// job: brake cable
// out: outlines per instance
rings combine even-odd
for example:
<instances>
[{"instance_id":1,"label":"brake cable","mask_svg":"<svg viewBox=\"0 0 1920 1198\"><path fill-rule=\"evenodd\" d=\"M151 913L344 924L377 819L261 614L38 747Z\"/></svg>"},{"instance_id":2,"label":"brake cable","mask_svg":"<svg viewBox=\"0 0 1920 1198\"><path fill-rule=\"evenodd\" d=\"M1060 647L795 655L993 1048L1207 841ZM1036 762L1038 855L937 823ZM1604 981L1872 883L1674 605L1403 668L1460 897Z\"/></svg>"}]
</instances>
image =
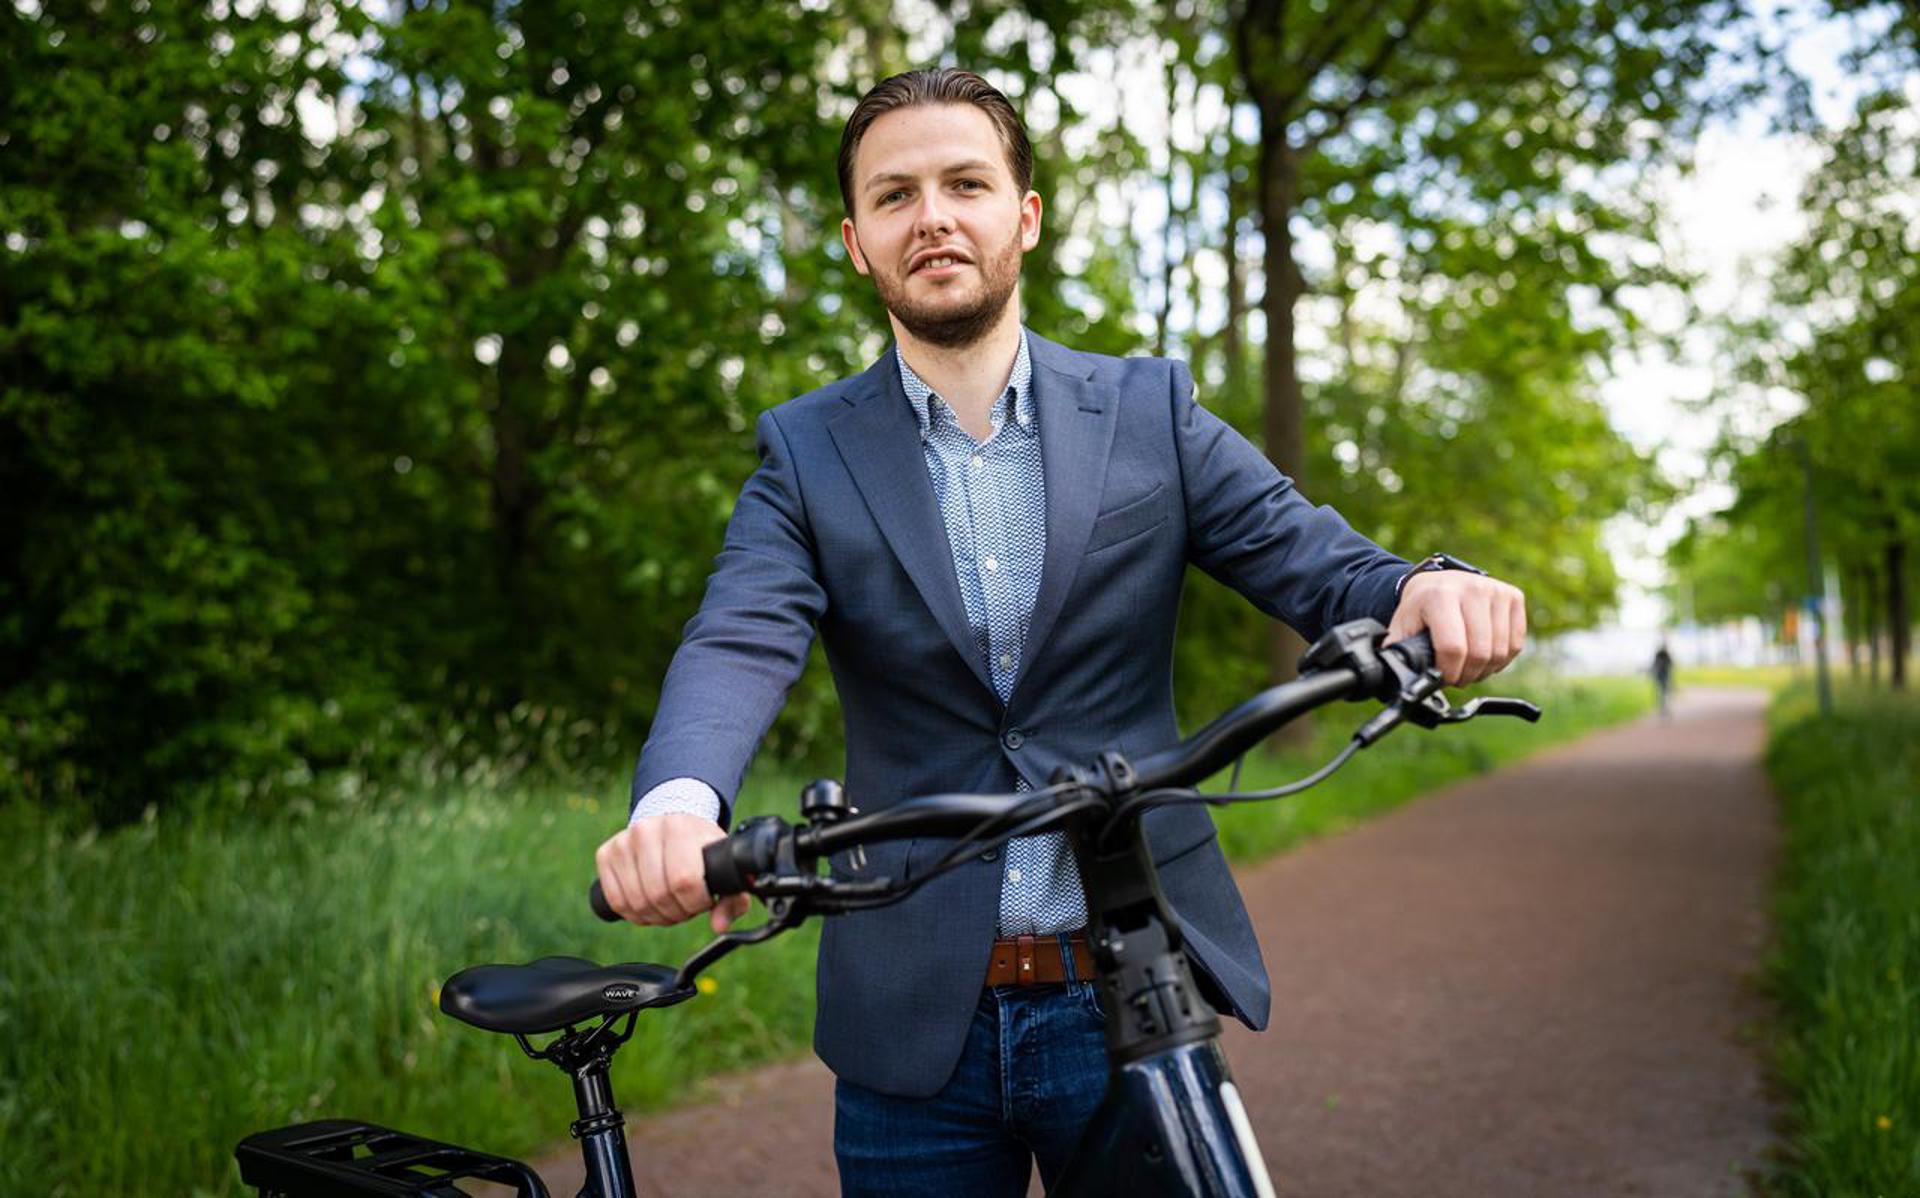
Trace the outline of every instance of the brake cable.
<instances>
[{"instance_id":1,"label":"brake cable","mask_svg":"<svg viewBox=\"0 0 1920 1198\"><path fill-rule=\"evenodd\" d=\"M1233 789L1223 792L1206 793L1192 788L1164 788L1147 791L1129 798L1118 806L1101 830L1099 837L1101 851L1107 851L1112 833L1140 808L1201 804L1222 806L1238 802L1266 800L1290 796L1317 785L1342 767L1366 742L1356 735L1331 759L1308 775L1291 782L1263 790L1243 792ZM1240 762L1237 758L1234 778L1229 787L1237 783Z\"/></svg>"},{"instance_id":2,"label":"brake cable","mask_svg":"<svg viewBox=\"0 0 1920 1198\"><path fill-rule=\"evenodd\" d=\"M1008 841L1044 828L1082 810L1104 806L1103 800L1089 795L1048 809L1020 822L995 839ZM971 835L961 841L923 875L912 880L911 888L915 889L936 877L962 864L973 855L975 847L987 837ZM1037 794L1045 795L1050 791L1057 793L1066 787L1057 785ZM1032 804L1022 803L1022 810Z\"/></svg>"}]
</instances>

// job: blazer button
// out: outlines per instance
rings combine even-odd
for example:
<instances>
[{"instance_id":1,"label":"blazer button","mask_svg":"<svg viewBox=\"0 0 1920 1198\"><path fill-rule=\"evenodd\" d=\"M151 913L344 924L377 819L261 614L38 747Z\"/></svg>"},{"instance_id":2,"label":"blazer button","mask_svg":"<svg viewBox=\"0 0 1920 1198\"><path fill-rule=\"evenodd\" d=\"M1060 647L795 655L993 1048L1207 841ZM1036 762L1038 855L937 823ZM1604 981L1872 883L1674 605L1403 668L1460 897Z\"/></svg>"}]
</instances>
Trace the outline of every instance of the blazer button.
<instances>
[{"instance_id":1,"label":"blazer button","mask_svg":"<svg viewBox=\"0 0 1920 1198\"><path fill-rule=\"evenodd\" d=\"M998 853L996 849L990 849L983 851L980 855L980 860L987 862L991 862L997 859Z\"/></svg>"},{"instance_id":2,"label":"blazer button","mask_svg":"<svg viewBox=\"0 0 1920 1198\"><path fill-rule=\"evenodd\" d=\"M1003 734L1002 739L1004 746L1009 750L1018 750L1025 744L1025 735L1018 729L1010 729Z\"/></svg>"}]
</instances>

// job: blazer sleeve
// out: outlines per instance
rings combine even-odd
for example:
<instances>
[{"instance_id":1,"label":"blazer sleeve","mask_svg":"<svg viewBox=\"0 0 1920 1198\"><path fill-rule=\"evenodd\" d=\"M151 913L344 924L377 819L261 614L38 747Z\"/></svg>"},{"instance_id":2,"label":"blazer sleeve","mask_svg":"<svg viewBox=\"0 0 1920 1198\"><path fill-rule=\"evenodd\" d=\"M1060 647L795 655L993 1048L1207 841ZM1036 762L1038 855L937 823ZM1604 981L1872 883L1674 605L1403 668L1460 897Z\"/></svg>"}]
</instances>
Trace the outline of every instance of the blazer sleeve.
<instances>
[{"instance_id":1,"label":"blazer sleeve","mask_svg":"<svg viewBox=\"0 0 1920 1198\"><path fill-rule=\"evenodd\" d=\"M1239 592L1262 611L1289 624L1310 642L1336 623L1368 616L1389 623L1397 601L1396 582L1411 566L1353 530L1333 508L1311 504L1261 452L1227 424L1195 402L1193 379L1184 363L1172 361L1170 382L1175 438L1185 500L1190 561Z\"/></svg>"},{"instance_id":2,"label":"blazer sleeve","mask_svg":"<svg viewBox=\"0 0 1920 1198\"><path fill-rule=\"evenodd\" d=\"M804 668L817 623L826 609L826 594L819 581L814 548L791 450L773 410L761 414L756 428L760 463L738 498L704 596L667 671L655 717L635 770L630 810L660 782L689 777L710 785L721 800L720 824L728 824L739 785L759 743Z\"/></svg>"}]
</instances>

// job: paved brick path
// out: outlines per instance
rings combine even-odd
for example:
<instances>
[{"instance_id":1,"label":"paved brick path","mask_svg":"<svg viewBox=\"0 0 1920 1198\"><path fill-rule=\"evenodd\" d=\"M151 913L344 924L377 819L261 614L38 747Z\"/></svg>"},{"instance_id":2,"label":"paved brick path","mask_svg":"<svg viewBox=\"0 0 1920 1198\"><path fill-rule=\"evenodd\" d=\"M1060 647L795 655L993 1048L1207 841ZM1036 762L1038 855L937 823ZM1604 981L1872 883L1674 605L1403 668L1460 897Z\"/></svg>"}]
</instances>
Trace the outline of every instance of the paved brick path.
<instances>
[{"instance_id":1,"label":"paved brick path","mask_svg":"<svg viewBox=\"0 0 1920 1198\"><path fill-rule=\"evenodd\" d=\"M1754 1028L1763 1011L1752 984L1765 933L1764 904L1774 841L1771 805L1759 766L1764 698L1755 691L1697 691L1684 695L1673 720L1621 727L1446 791L1240 875L1274 981L1273 1026L1257 1036L1233 1024L1225 1042L1281 1195L1447 1198L1740 1195L1770 1141ZM832 1195L831 1080L812 1060L721 1082L704 1105L628 1126L642 1195ZM561 1167L549 1175L556 1194L574 1194L580 1181Z\"/></svg>"}]
</instances>

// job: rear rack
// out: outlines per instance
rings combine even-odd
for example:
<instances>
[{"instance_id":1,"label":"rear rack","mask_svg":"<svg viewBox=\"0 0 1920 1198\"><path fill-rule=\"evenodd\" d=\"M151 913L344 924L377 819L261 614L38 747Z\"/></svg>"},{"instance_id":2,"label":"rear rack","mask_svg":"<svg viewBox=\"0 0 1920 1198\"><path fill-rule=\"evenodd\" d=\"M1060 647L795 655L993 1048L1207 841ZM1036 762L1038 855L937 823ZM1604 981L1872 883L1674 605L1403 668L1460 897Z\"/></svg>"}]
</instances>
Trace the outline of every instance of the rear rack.
<instances>
[{"instance_id":1,"label":"rear rack","mask_svg":"<svg viewBox=\"0 0 1920 1198\"><path fill-rule=\"evenodd\" d=\"M520 1198L550 1198L549 1191L532 1170L522 1163L354 1120L322 1120L252 1134L234 1149L243 1183L273 1198L337 1198L342 1195L438 1198L464 1198L465 1192L452 1184L466 1179L513 1186Z\"/></svg>"}]
</instances>

